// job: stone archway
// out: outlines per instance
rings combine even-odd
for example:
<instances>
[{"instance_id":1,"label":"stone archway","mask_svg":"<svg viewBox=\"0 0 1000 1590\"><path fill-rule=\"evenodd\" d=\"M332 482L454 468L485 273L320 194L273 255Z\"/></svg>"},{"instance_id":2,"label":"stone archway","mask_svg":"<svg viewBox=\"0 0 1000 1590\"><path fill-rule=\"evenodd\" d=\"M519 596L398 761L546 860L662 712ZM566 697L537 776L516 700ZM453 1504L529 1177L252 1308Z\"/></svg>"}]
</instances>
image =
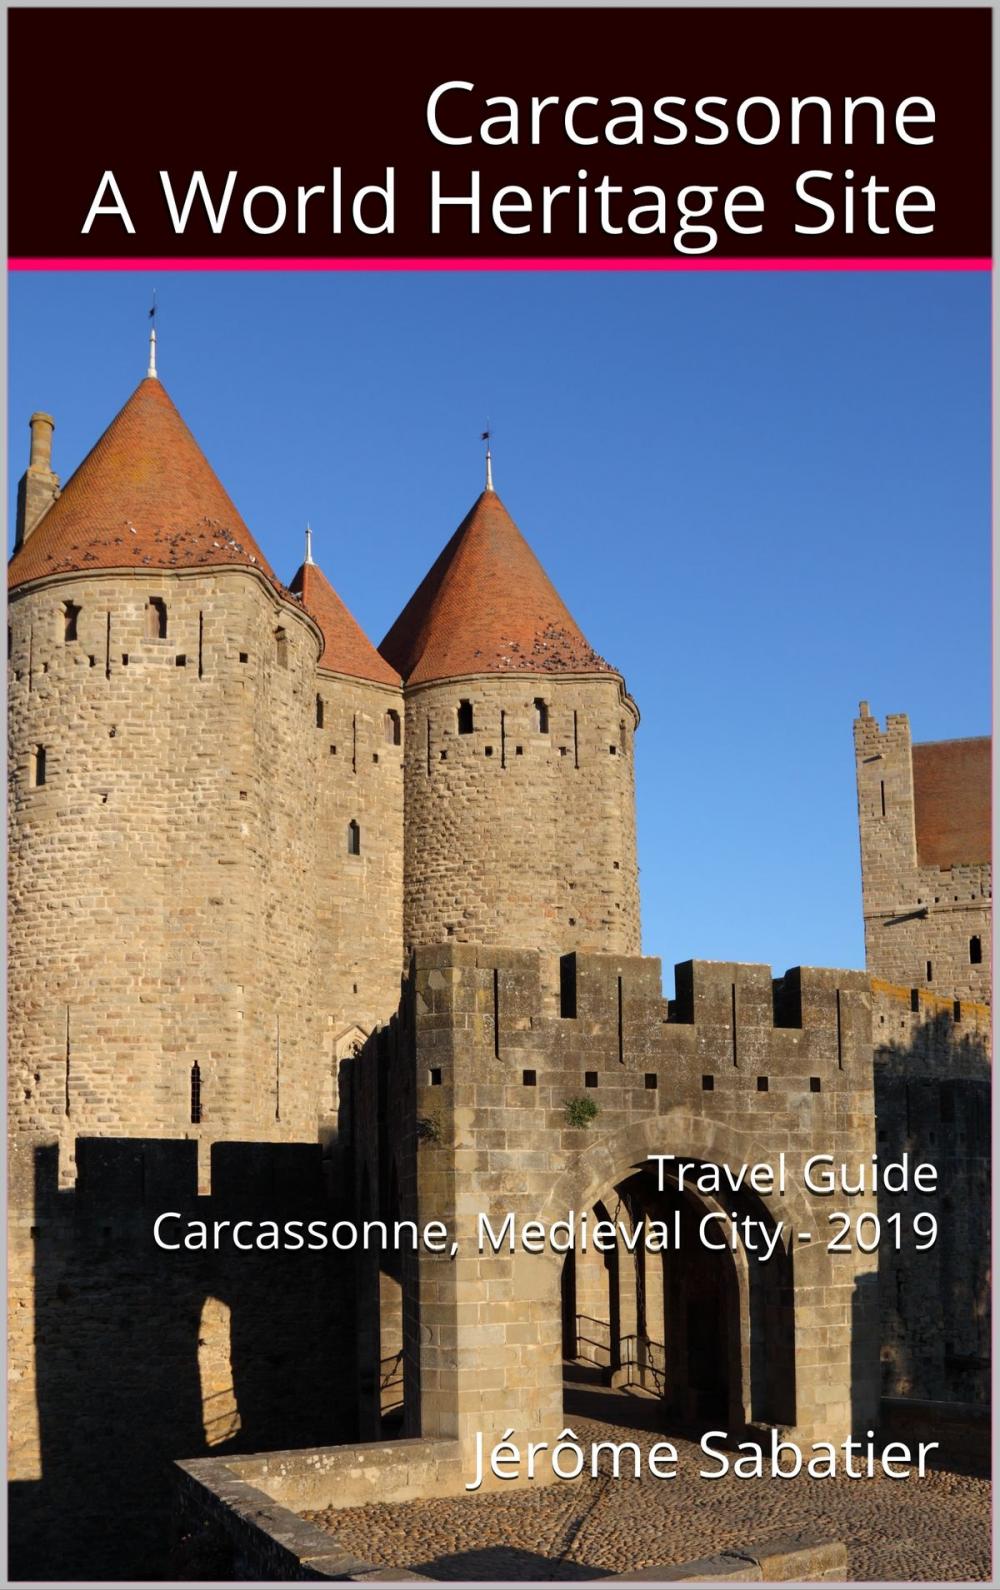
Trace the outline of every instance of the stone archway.
<instances>
[{"instance_id":1,"label":"stone archway","mask_svg":"<svg viewBox=\"0 0 1000 1590\"><path fill-rule=\"evenodd\" d=\"M568 1362L564 1407L580 1406L579 1382L641 1393L659 1400L664 1428L702 1432L710 1428L737 1431L757 1421L780 1425L794 1423L794 1328L791 1254L778 1242L766 1266L738 1240L735 1247L721 1239L733 1215L775 1232L763 1202L747 1192L725 1198L665 1183L661 1190L649 1171L636 1169L599 1197L589 1212L592 1224L600 1220L622 1226L635 1245L623 1240L604 1252L581 1243L565 1257L561 1287L563 1356ZM669 1248L647 1250L641 1238L644 1231L669 1233ZM711 1249L700 1241L701 1220L710 1215Z\"/></svg>"},{"instance_id":2,"label":"stone archway","mask_svg":"<svg viewBox=\"0 0 1000 1590\"><path fill-rule=\"evenodd\" d=\"M605 1386L637 1388L661 1398L664 1420L681 1427L738 1429L755 1422L792 1426L796 1423L795 1288L791 1242L778 1239L767 1263L737 1238L735 1246L721 1245L731 1215L772 1236L782 1220L788 1231L806 1216L800 1195L791 1187L782 1195L759 1195L748 1188L717 1194L679 1187L666 1167L661 1182L645 1156L672 1154L700 1165L727 1167L735 1176L743 1165L770 1162L767 1150L753 1135L678 1109L645 1123L636 1123L584 1150L552 1188L542 1219L567 1207L592 1218L623 1218L630 1234L639 1220L662 1222L681 1245L657 1255L620 1243L611 1253L569 1255L560 1283L563 1352L593 1366ZM703 1216L718 1216L708 1231L720 1249L711 1252L699 1239Z\"/></svg>"}]
</instances>

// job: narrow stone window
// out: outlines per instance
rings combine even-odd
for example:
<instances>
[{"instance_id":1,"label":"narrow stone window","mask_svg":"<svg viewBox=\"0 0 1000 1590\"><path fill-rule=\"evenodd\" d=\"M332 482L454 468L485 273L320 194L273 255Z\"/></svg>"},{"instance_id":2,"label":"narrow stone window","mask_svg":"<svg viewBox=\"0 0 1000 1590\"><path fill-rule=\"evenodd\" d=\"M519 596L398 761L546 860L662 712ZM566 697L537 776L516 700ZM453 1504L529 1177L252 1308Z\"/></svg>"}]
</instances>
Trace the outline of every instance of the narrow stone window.
<instances>
[{"instance_id":1,"label":"narrow stone window","mask_svg":"<svg viewBox=\"0 0 1000 1590\"><path fill-rule=\"evenodd\" d=\"M175 665L178 667L187 667L187 658L186 654L177 654L175 658Z\"/></svg>"},{"instance_id":2,"label":"narrow stone window","mask_svg":"<svg viewBox=\"0 0 1000 1590\"><path fill-rule=\"evenodd\" d=\"M65 643L74 642L78 639L78 620L81 610L79 606L68 600L62 607L63 631L63 639Z\"/></svg>"},{"instance_id":3,"label":"narrow stone window","mask_svg":"<svg viewBox=\"0 0 1000 1590\"><path fill-rule=\"evenodd\" d=\"M919 990L913 987L910 992L910 1009L911 1013L919 1013Z\"/></svg>"},{"instance_id":4,"label":"narrow stone window","mask_svg":"<svg viewBox=\"0 0 1000 1590\"><path fill-rule=\"evenodd\" d=\"M46 784L47 756L45 745L36 745L31 752L30 763L30 782L32 787L42 787Z\"/></svg>"},{"instance_id":5,"label":"narrow stone window","mask_svg":"<svg viewBox=\"0 0 1000 1590\"><path fill-rule=\"evenodd\" d=\"M428 1078L429 1084L435 1086L442 1085L442 1069L438 1067L429 1069Z\"/></svg>"},{"instance_id":6,"label":"narrow stone window","mask_svg":"<svg viewBox=\"0 0 1000 1590\"><path fill-rule=\"evenodd\" d=\"M978 965L982 963L982 946L980 936L975 935L970 938L969 945L969 958L970 964Z\"/></svg>"},{"instance_id":7,"label":"narrow stone window","mask_svg":"<svg viewBox=\"0 0 1000 1590\"><path fill-rule=\"evenodd\" d=\"M821 1079L814 1076L810 1078L810 1091L813 1093L817 1093L821 1092Z\"/></svg>"},{"instance_id":8,"label":"narrow stone window","mask_svg":"<svg viewBox=\"0 0 1000 1590\"><path fill-rule=\"evenodd\" d=\"M929 984L933 979L933 965L931 960L926 961L926 980Z\"/></svg>"},{"instance_id":9,"label":"narrow stone window","mask_svg":"<svg viewBox=\"0 0 1000 1590\"><path fill-rule=\"evenodd\" d=\"M473 733L474 728L474 721L473 706L470 700L461 699L457 711L457 730L460 735Z\"/></svg>"},{"instance_id":10,"label":"narrow stone window","mask_svg":"<svg viewBox=\"0 0 1000 1590\"><path fill-rule=\"evenodd\" d=\"M645 1073L645 1089L651 1091L655 1091L658 1086L658 1078L656 1073Z\"/></svg>"},{"instance_id":11,"label":"narrow stone window","mask_svg":"<svg viewBox=\"0 0 1000 1590\"><path fill-rule=\"evenodd\" d=\"M239 654L239 661L241 664L245 664L249 661L249 656L248 652L242 651Z\"/></svg>"},{"instance_id":12,"label":"narrow stone window","mask_svg":"<svg viewBox=\"0 0 1000 1590\"><path fill-rule=\"evenodd\" d=\"M598 1073L594 1071L586 1071L584 1077L585 1088L598 1088Z\"/></svg>"},{"instance_id":13,"label":"narrow stone window","mask_svg":"<svg viewBox=\"0 0 1000 1590\"><path fill-rule=\"evenodd\" d=\"M201 1073L199 1063L195 1062L191 1067L190 1080L190 1114L192 1124L199 1124L202 1118Z\"/></svg>"},{"instance_id":14,"label":"narrow stone window","mask_svg":"<svg viewBox=\"0 0 1000 1590\"><path fill-rule=\"evenodd\" d=\"M613 756L617 755L617 747L613 744L609 744L609 755Z\"/></svg>"},{"instance_id":15,"label":"narrow stone window","mask_svg":"<svg viewBox=\"0 0 1000 1590\"><path fill-rule=\"evenodd\" d=\"M361 834L360 827L356 820L352 819L348 824L347 833L347 851L349 855L356 856L361 855Z\"/></svg>"},{"instance_id":16,"label":"narrow stone window","mask_svg":"<svg viewBox=\"0 0 1000 1590\"><path fill-rule=\"evenodd\" d=\"M320 729L324 728L324 705L323 698L317 693L315 700L315 719L316 727Z\"/></svg>"},{"instance_id":17,"label":"narrow stone window","mask_svg":"<svg viewBox=\"0 0 1000 1590\"><path fill-rule=\"evenodd\" d=\"M549 710L547 702L542 698L534 698L534 705L537 732L544 734L549 734Z\"/></svg>"},{"instance_id":18,"label":"narrow stone window","mask_svg":"<svg viewBox=\"0 0 1000 1590\"><path fill-rule=\"evenodd\" d=\"M493 969L493 1003L494 1025L494 1050L495 1058L500 1058L500 1010L499 977L498 969Z\"/></svg>"},{"instance_id":19,"label":"narrow stone window","mask_svg":"<svg viewBox=\"0 0 1000 1590\"><path fill-rule=\"evenodd\" d=\"M527 1087L535 1087L537 1084L537 1072L533 1069L525 1069L522 1073L522 1084Z\"/></svg>"},{"instance_id":20,"label":"narrow stone window","mask_svg":"<svg viewBox=\"0 0 1000 1590\"><path fill-rule=\"evenodd\" d=\"M401 722L399 713L391 708L385 713L384 728L385 739L386 743L397 746L401 744Z\"/></svg>"},{"instance_id":21,"label":"narrow stone window","mask_svg":"<svg viewBox=\"0 0 1000 1590\"><path fill-rule=\"evenodd\" d=\"M886 817L886 809L885 786L884 780L880 781L881 805L881 813L882 817Z\"/></svg>"},{"instance_id":22,"label":"narrow stone window","mask_svg":"<svg viewBox=\"0 0 1000 1590\"><path fill-rule=\"evenodd\" d=\"M756 1080L757 1090L759 1092L769 1092L769 1079L765 1076L758 1076Z\"/></svg>"},{"instance_id":23,"label":"narrow stone window","mask_svg":"<svg viewBox=\"0 0 1000 1590\"><path fill-rule=\"evenodd\" d=\"M287 668L289 664L288 634L283 627L278 627L274 633L275 643L276 661L280 667Z\"/></svg>"},{"instance_id":24,"label":"narrow stone window","mask_svg":"<svg viewBox=\"0 0 1000 1590\"><path fill-rule=\"evenodd\" d=\"M151 597L147 603L145 611L145 631L147 639L167 639L167 609L165 601L159 597Z\"/></svg>"},{"instance_id":25,"label":"narrow stone window","mask_svg":"<svg viewBox=\"0 0 1000 1590\"><path fill-rule=\"evenodd\" d=\"M714 1075L706 1074L702 1076L702 1091L714 1091Z\"/></svg>"},{"instance_id":26,"label":"narrow stone window","mask_svg":"<svg viewBox=\"0 0 1000 1590\"><path fill-rule=\"evenodd\" d=\"M565 1018L575 1018L577 1014L577 965L575 952L560 957L560 1017Z\"/></svg>"},{"instance_id":27,"label":"narrow stone window","mask_svg":"<svg viewBox=\"0 0 1000 1590\"><path fill-rule=\"evenodd\" d=\"M953 1020L956 1024L961 1022L962 1016L961 1000L956 1000L953 1004Z\"/></svg>"}]
</instances>

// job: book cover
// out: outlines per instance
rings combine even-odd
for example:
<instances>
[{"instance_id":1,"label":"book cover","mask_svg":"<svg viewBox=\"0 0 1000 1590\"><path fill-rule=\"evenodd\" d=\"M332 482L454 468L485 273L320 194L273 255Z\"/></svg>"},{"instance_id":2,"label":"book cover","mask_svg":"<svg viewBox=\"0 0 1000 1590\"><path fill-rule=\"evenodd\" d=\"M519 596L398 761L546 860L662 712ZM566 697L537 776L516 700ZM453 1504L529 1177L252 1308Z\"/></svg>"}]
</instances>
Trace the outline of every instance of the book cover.
<instances>
[{"instance_id":1,"label":"book cover","mask_svg":"<svg viewBox=\"0 0 1000 1590\"><path fill-rule=\"evenodd\" d=\"M9 1577L15 1582L543 1581L955 1582L990 1579L990 759L991 21L990 8L37 7L9 8L8 1147Z\"/></svg>"}]
</instances>

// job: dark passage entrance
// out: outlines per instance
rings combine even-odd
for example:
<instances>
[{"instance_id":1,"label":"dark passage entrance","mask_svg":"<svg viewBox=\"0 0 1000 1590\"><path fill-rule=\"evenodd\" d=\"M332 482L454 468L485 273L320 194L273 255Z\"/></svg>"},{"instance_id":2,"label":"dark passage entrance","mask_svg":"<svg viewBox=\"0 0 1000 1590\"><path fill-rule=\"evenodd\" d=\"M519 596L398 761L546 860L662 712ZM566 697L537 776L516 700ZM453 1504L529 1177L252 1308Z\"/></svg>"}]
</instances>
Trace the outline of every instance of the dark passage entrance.
<instances>
[{"instance_id":1,"label":"dark passage entrance","mask_svg":"<svg viewBox=\"0 0 1000 1590\"><path fill-rule=\"evenodd\" d=\"M637 1398L657 1400L660 1427L695 1433L721 1428L736 1435L752 1420L794 1424L794 1383L790 1261L780 1247L766 1264L739 1244L732 1250L730 1219L702 1224L709 1213L768 1220L764 1206L751 1194L721 1202L668 1184L661 1193L651 1172L645 1168L622 1180L593 1209L590 1220L611 1219L631 1237L641 1221L646 1232L666 1233L663 1252L647 1251L641 1238L630 1253L623 1240L604 1254L589 1247L566 1256L562 1290L564 1356L570 1364L565 1407L579 1414L584 1385L591 1399L598 1387L630 1392Z\"/></svg>"}]
</instances>

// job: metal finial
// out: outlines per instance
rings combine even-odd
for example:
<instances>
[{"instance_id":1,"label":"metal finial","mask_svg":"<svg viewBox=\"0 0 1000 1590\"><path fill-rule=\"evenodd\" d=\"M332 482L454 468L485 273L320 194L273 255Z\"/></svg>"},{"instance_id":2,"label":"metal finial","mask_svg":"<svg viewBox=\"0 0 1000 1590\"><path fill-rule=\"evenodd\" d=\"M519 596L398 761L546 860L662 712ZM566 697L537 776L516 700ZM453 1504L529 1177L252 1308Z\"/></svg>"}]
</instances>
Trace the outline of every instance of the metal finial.
<instances>
[{"instance_id":1,"label":"metal finial","mask_svg":"<svg viewBox=\"0 0 1000 1590\"><path fill-rule=\"evenodd\" d=\"M305 531L305 565L312 565L314 561L312 554L312 531L310 525L307 523Z\"/></svg>"},{"instance_id":2,"label":"metal finial","mask_svg":"<svg viewBox=\"0 0 1000 1590\"><path fill-rule=\"evenodd\" d=\"M156 307L156 293L154 288L152 306L149 312L149 318L151 322L149 345L149 359L147 371L147 378L158 379L156 364L156 331L155 327Z\"/></svg>"},{"instance_id":3,"label":"metal finial","mask_svg":"<svg viewBox=\"0 0 1000 1590\"><path fill-rule=\"evenodd\" d=\"M485 491L494 492L492 468L491 439L491 431L488 424L487 428L482 434L481 439L486 442L485 469Z\"/></svg>"}]
</instances>

